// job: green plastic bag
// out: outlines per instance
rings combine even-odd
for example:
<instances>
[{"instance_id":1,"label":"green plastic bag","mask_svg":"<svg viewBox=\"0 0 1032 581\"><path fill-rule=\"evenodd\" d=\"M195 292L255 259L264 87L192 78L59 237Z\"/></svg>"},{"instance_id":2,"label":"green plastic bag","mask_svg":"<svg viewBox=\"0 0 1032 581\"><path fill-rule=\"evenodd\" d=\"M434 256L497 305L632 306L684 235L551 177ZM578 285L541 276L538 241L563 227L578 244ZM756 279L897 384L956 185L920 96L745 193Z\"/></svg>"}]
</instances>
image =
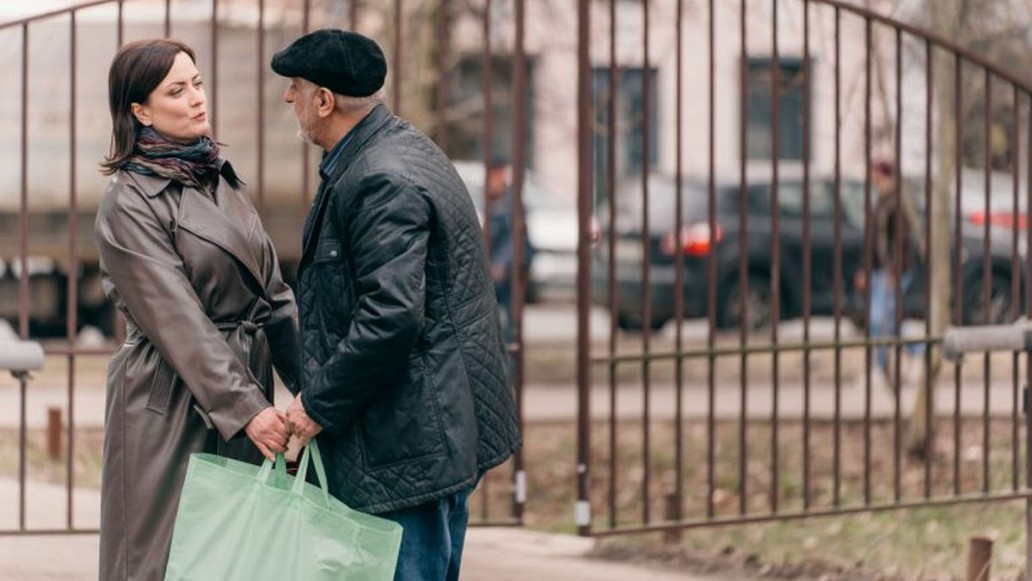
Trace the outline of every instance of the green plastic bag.
<instances>
[{"instance_id":1,"label":"green plastic bag","mask_svg":"<svg viewBox=\"0 0 1032 581\"><path fill-rule=\"evenodd\" d=\"M402 526L394 522L355 511L327 493L323 464L316 444L312 440L302 455L297 477L286 474L284 455L278 455L275 463L266 460L262 467L209 454L194 454L190 459L177 513L165 579L169 581L209 581L320 580L389 581L393 578L402 536ZM304 482L310 462L314 465L320 486Z\"/></svg>"}]
</instances>

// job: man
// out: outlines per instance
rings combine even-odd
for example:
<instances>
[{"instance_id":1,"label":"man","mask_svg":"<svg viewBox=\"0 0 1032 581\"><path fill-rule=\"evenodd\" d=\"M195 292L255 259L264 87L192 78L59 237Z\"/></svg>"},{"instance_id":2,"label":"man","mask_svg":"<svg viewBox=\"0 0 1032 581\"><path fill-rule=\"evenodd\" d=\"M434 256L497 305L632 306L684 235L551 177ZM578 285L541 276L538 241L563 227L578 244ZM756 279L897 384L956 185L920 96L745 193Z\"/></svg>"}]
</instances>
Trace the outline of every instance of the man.
<instances>
[{"instance_id":1,"label":"man","mask_svg":"<svg viewBox=\"0 0 1032 581\"><path fill-rule=\"evenodd\" d=\"M507 344L514 341L513 296L514 291L513 266L514 257L513 200L511 184L511 165L506 157L496 154L489 160L485 181L486 215L490 225L490 250L491 272L495 287L495 293L503 314L503 338ZM524 236L522 265L525 270L529 267L534 251Z\"/></svg>"},{"instance_id":2,"label":"man","mask_svg":"<svg viewBox=\"0 0 1032 581\"><path fill-rule=\"evenodd\" d=\"M905 210L894 165L887 161L878 161L872 167L871 183L878 196L872 211L871 238L865 242L872 258L871 283L871 304L869 318L872 339L900 338L902 332L896 322L896 298L897 286L904 297L915 277L912 267L915 250L913 236L913 228L910 217ZM899 393L895 375L895 347L880 345L875 350L875 362L894 393ZM923 344L913 343L905 346L904 350L912 359L911 364L902 368L906 372L901 372L902 380L908 382L916 381L922 368L921 362L916 359L923 351ZM860 292L866 288L866 281L862 270L857 272L855 285ZM897 260L897 239L900 252Z\"/></svg>"},{"instance_id":3,"label":"man","mask_svg":"<svg viewBox=\"0 0 1032 581\"><path fill-rule=\"evenodd\" d=\"M304 442L317 435L326 462L329 490L351 507L397 521L405 527L396 579L457 579L468 515L467 498L483 473L507 459L519 446L518 422L506 377L504 352L485 247L470 195L448 159L426 136L392 114L382 103L386 61L375 41L343 30L320 30L299 38L272 58L272 70L290 79L284 101L292 104L301 137L326 151L319 169L322 180L304 230L302 256L297 277L302 347L302 391L287 410L288 427Z\"/></svg>"}]
</instances>

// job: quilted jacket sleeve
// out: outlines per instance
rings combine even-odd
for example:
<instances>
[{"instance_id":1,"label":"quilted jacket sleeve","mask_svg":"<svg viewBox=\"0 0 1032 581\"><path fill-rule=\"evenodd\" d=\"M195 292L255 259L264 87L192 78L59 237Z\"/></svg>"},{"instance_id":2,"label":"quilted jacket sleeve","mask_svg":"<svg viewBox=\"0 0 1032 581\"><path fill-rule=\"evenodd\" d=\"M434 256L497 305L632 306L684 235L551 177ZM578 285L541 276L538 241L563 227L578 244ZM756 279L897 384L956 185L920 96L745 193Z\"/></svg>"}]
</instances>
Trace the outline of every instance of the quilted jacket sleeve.
<instances>
[{"instance_id":1,"label":"quilted jacket sleeve","mask_svg":"<svg viewBox=\"0 0 1032 581\"><path fill-rule=\"evenodd\" d=\"M399 370L398 358L410 352L423 330L426 286L425 273L429 235L430 205L415 185L395 176L371 175L361 181L354 210L347 219L347 241L356 279L357 304L348 328L331 357L302 392L302 402L308 414L326 430L332 433L342 431L383 384Z\"/></svg>"}]
</instances>

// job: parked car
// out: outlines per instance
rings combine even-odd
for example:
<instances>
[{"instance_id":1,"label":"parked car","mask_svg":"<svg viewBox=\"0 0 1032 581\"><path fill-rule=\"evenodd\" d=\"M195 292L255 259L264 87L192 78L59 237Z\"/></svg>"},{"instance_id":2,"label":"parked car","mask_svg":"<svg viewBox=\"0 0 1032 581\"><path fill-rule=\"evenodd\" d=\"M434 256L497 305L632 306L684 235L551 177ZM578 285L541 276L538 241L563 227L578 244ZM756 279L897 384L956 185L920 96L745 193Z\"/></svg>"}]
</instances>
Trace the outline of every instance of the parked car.
<instances>
[{"instance_id":1,"label":"parked car","mask_svg":"<svg viewBox=\"0 0 1032 581\"><path fill-rule=\"evenodd\" d=\"M739 184L719 183L716 188L716 218L713 233L708 219L708 184L690 180L682 183L683 225L677 233L673 179L657 175L649 178L649 283L651 290L651 319L642 320L643 243L640 178L621 193L622 203L617 216L615 233L607 231L609 218L602 218L603 234L595 254L593 270L593 301L609 307L608 255L611 238L616 256L615 279L618 294L615 316L622 329L660 328L675 316L675 257L682 255L684 267L683 301L685 318L707 316L708 260L715 259L716 323L721 329L741 326L741 294L747 291L747 327L757 329L771 324L774 300L778 300L780 321L803 315L803 196L801 175L783 175L778 193L780 265L778 293L772 292L772 198L769 178L748 180L747 192L745 247L740 244ZM835 184L830 178L811 178L811 314L833 315L835 304ZM853 288L854 274L864 266L864 183L856 180L843 180L841 190L842 212L841 251L844 314L862 324L864 299ZM981 322L983 279L982 229L966 223L963 229L964 322ZM1013 303L1010 236L993 236L991 248L991 320L1002 323ZM924 278L919 272L903 300L906 317L924 317ZM739 257L746 257L747 279L740 278Z\"/></svg>"},{"instance_id":2,"label":"parked car","mask_svg":"<svg viewBox=\"0 0 1032 581\"><path fill-rule=\"evenodd\" d=\"M524 180L523 198L528 241L533 251L533 256L528 274L528 300L532 302L548 289L573 289L577 271L577 238L578 226L576 200L570 196L563 197L545 188L531 170L527 170ZM482 161L455 161L454 166L468 187L482 224L484 212L484 165Z\"/></svg>"}]
</instances>

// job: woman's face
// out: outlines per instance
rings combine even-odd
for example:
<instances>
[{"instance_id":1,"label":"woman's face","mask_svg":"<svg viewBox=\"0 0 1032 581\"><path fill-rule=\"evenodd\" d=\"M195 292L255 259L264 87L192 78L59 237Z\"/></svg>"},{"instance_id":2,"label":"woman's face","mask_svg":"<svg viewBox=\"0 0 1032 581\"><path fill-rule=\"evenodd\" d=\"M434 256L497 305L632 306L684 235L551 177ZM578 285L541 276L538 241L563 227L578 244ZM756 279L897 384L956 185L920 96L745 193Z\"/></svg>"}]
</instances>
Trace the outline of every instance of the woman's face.
<instances>
[{"instance_id":1,"label":"woman's face","mask_svg":"<svg viewBox=\"0 0 1032 581\"><path fill-rule=\"evenodd\" d=\"M186 143L192 142L210 133L210 126L206 109L206 97L199 71L187 53L179 52L168 74L150 94L144 104L132 103L132 112L142 124L150 127L170 139Z\"/></svg>"}]
</instances>

